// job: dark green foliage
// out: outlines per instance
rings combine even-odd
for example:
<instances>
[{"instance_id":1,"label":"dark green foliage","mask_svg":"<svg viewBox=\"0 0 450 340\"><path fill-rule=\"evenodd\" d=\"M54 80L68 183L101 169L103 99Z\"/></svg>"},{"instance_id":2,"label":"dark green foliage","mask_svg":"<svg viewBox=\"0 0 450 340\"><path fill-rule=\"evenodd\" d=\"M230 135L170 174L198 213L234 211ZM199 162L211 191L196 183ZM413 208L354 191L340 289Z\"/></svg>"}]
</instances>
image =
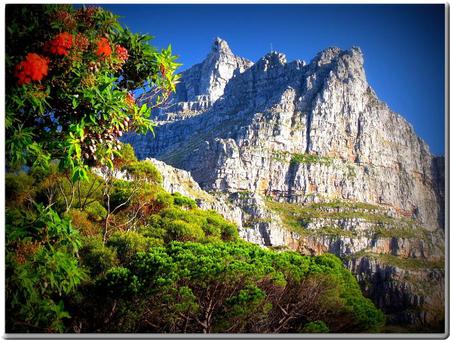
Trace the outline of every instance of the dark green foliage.
<instances>
[{"instance_id":1,"label":"dark green foliage","mask_svg":"<svg viewBox=\"0 0 450 340\"><path fill-rule=\"evenodd\" d=\"M174 199L174 204L180 206L191 209L197 207L196 201L188 197L184 196L177 192L176 192L173 194L172 195Z\"/></svg>"},{"instance_id":2,"label":"dark green foliage","mask_svg":"<svg viewBox=\"0 0 450 340\"><path fill-rule=\"evenodd\" d=\"M97 286L107 294L113 296L117 298L126 298L135 294L139 292L142 288L137 276L132 274L128 268L120 267L114 267L107 271L104 277L100 278L97 282Z\"/></svg>"},{"instance_id":3,"label":"dark green foliage","mask_svg":"<svg viewBox=\"0 0 450 340\"><path fill-rule=\"evenodd\" d=\"M85 241L84 246L80 250L81 263L88 269L90 273L92 278L94 278L110 269L118 263L117 256L116 252L114 248L109 248L104 246L102 242L99 238L90 238Z\"/></svg>"},{"instance_id":4,"label":"dark green foliage","mask_svg":"<svg viewBox=\"0 0 450 340\"><path fill-rule=\"evenodd\" d=\"M292 252L277 253L240 241L236 242L218 242L203 244L188 242L173 242L164 247L151 247L148 251L136 253L128 264L110 270L91 287L100 300L106 301L104 315L114 303L116 312L103 327L106 331L119 332L124 330L121 324L138 332L294 332L299 330L311 332L315 331L326 332L327 324L331 331L364 331L375 330L383 324L383 314L367 299L362 296L355 279L335 256L329 255L311 257ZM94 329L99 326L96 320L83 320L86 327ZM130 309L130 302L138 313L124 313ZM319 317L323 322L315 322Z\"/></svg>"},{"instance_id":5,"label":"dark green foliage","mask_svg":"<svg viewBox=\"0 0 450 340\"><path fill-rule=\"evenodd\" d=\"M163 244L162 240L155 238L147 237L139 233L131 231L126 232L117 232L112 235L107 242L107 246L112 249L116 251L120 263L124 264L128 264L133 256L138 252L143 252L148 251L151 247L156 246L160 246Z\"/></svg>"},{"instance_id":6,"label":"dark green foliage","mask_svg":"<svg viewBox=\"0 0 450 340\"><path fill-rule=\"evenodd\" d=\"M107 211L103 205L98 201L93 201L93 202L86 206L84 210L88 215L91 220L99 222L100 221L106 218L107 214Z\"/></svg>"},{"instance_id":7,"label":"dark green foliage","mask_svg":"<svg viewBox=\"0 0 450 340\"><path fill-rule=\"evenodd\" d=\"M301 330L302 333L327 333L329 332L329 328L327 326L323 321L319 320L320 321L309 322L303 326L303 327Z\"/></svg>"},{"instance_id":8,"label":"dark green foliage","mask_svg":"<svg viewBox=\"0 0 450 340\"><path fill-rule=\"evenodd\" d=\"M6 210L6 244L7 248L6 257L6 302L8 307L7 320L7 332L24 332L28 330L37 331L43 329L55 332L64 331L63 319L70 317L64 310L64 306L61 296L72 293L86 276L83 270L79 267L76 255L80 246L80 240L78 232L74 230L69 220L65 218L60 218L56 212L37 204L34 210Z\"/></svg>"},{"instance_id":9,"label":"dark green foliage","mask_svg":"<svg viewBox=\"0 0 450 340\"><path fill-rule=\"evenodd\" d=\"M136 161L124 166L123 170L127 171L133 178L138 179L143 179L149 182L158 184L162 183L162 177L158 170L153 163L149 160L145 160L143 161Z\"/></svg>"}]
</instances>

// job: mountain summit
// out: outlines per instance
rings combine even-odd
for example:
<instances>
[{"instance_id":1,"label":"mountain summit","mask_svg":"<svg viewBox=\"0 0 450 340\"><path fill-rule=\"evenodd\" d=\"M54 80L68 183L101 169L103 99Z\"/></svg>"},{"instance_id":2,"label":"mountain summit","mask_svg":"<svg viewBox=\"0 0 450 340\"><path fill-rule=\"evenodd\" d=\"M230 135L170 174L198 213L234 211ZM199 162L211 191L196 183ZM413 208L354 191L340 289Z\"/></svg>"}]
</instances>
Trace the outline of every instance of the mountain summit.
<instances>
[{"instance_id":1,"label":"mountain summit","mask_svg":"<svg viewBox=\"0 0 450 340\"><path fill-rule=\"evenodd\" d=\"M310 254L332 252L347 259L347 266L364 282L377 289L369 292L385 310L406 323L434 322L433 305L439 298L434 295L443 291L443 272L422 264L443 259L444 195L444 164L442 158L433 157L426 143L416 135L411 125L379 99L367 82L362 51L357 46L345 51L333 46L320 52L308 63L299 60L288 62L284 53L270 52L255 63L234 55L226 42L218 37L205 60L183 72L171 108L157 115L156 137L130 135L125 138L134 145L138 158L153 157L177 168L187 170L203 189L214 195L227 206L220 210L240 226L240 234L244 239L266 246L286 247ZM420 269L406 269L399 264L404 258L422 260ZM436 289L428 297L419 284L421 280Z\"/></svg>"},{"instance_id":2,"label":"mountain summit","mask_svg":"<svg viewBox=\"0 0 450 340\"><path fill-rule=\"evenodd\" d=\"M178 86L176 93L173 99L175 103L190 103L177 108L182 110L199 111L203 111L208 108L219 98L223 95L224 88L230 79L235 75L243 72L253 64L249 60L234 55L227 42L217 37L214 41L210 52L202 63L194 65L189 69L183 72L183 79Z\"/></svg>"}]
</instances>

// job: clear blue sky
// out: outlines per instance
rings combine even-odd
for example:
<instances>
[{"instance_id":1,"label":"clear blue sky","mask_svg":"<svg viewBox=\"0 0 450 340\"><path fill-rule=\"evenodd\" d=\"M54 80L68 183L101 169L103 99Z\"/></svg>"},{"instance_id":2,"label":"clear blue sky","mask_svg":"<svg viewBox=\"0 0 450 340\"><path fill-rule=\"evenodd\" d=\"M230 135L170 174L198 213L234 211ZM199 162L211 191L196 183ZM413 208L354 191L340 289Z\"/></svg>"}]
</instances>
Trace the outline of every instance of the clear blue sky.
<instances>
[{"instance_id":1,"label":"clear blue sky","mask_svg":"<svg viewBox=\"0 0 450 340\"><path fill-rule=\"evenodd\" d=\"M429 145L434 154L444 155L444 101L445 95L444 82L445 48L444 5L234 5L100 5L123 17L119 20L135 32L148 33L154 36L153 44L160 48L172 44L174 53L179 55L184 69L202 61L209 51L213 39L218 36L226 40L235 54L256 61L269 51L271 42L275 50L285 53L289 61L299 59L309 62L317 52L331 46L347 49L353 46L360 46L364 52L366 73L369 82L381 99L411 122L416 131Z\"/></svg>"}]
</instances>

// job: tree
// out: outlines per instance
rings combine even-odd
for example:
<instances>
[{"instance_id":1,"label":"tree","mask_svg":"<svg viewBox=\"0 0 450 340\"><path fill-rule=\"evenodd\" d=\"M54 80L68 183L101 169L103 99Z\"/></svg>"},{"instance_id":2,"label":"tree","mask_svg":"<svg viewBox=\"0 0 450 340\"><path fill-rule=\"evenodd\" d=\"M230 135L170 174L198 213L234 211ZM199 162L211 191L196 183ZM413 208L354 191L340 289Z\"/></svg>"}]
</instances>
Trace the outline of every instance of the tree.
<instances>
[{"instance_id":1,"label":"tree","mask_svg":"<svg viewBox=\"0 0 450 340\"><path fill-rule=\"evenodd\" d=\"M174 90L178 77L174 72L178 66L171 52L171 47L158 51L149 44L150 36L132 33L121 27L115 15L99 7L74 8L70 5L8 5L6 12L6 149L7 168L12 169L25 165L46 168L51 159L57 159L61 169L70 170L73 181L87 177L87 166L98 164L112 166L114 158L120 154L120 137L127 131L142 133L154 130L150 117L151 109L162 105ZM151 105L137 105L132 92L139 89L151 97Z\"/></svg>"},{"instance_id":2,"label":"tree","mask_svg":"<svg viewBox=\"0 0 450 340\"><path fill-rule=\"evenodd\" d=\"M127 131L142 133L154 130L150 115L153 108L163 105L175 87L178 77L174 72L178 66L169 48L158 51L149 44L150 36L132 33L121 27L115 15L101 8L93 7L74 8L70 5L7 5L6 10L6 159L8 200L6 210L6 303L8 312L7 331L22 332L36 331L43 332L65 331L64 323L70 316L65 309L64 303L68 296L77 293L80 285L87 278L80 263L78 250L82 243L80 223L95 226L86 217L107 214L98 197L104 182L89 172L89 166L100 165L112 168L121 151L120 137ZM134 91L147 93L151 104L139 105L134 99ZM83 234L96 234L94 228Z\"/></svg>"}]
</instances>

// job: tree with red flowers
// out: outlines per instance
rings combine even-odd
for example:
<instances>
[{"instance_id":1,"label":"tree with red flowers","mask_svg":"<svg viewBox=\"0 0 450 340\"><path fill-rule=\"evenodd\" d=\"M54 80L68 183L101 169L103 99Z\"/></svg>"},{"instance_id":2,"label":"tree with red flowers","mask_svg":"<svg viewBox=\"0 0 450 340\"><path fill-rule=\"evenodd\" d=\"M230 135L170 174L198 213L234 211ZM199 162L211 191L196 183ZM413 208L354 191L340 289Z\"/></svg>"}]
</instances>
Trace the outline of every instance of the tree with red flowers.
<instances>
[{"instance_id":1,"label":"tree with red flowers","mask_svg":"<svg viewBox=\"0 0 450 340\"><path fill-rule=\"evenodd\" d=\"M113 168L113 158L126 155L126 146L122 155L120 137L127 131L142 133L153 131L150 116L152 108L162 105L174 89L178 77L174 72L178 66L170 48L159 51L150 45L148 36L133 33L121 27L113 14L101 8L74 8L69 5L7 5L6 12L6 188L9 203L5 209L6 248L5 255L5 297L9 330L15 332L63 332L70 315L64 302L89 278L80 260L81 239L76 218L58 208L56 201L42 199L34 192L39 185L51 197L53 193L42 179L47 178L51 186L57 184L59 192L65 197L66 186L73 195L67 207L71 207L76 187L78 192L78 207L86 206L89 193L99 189L101 184L94 186L97 180L89 170L90 166L106 165ZM140 105L133 97L136 90L154 96L150 104ZM25 188L23 200L14 194L19 187ZM82 205L83 186L90 186ZM36 179L32 187L26 187L29 178ZM58 170L53 163L59 163Z\"/></svg>"},{"instance_id":2,"label":"tree with red flowers","mask_svg":"<svg viewBox=\"0 0 450 340\"><path fill-rule=\"evenodd\" d=\"M6 16L6 155L7 169L16 169L24 165L46 168L50 160L58 160L61 169L71 171L73 181L86 178L88 166L97 165L113 166L113 158L120 155L120 138L123 133L131 131L141 133L153 131L150 117L151 109L163 104L174 90L178 77L174 72L178 66L170 48L159 51L149 44L150 36L135 34L121 27L115 15L99 7L74 8L70 5L8 5ZM152 107L134 102L133 94L137 90L153 94Z\"/></svg>"}]
</instances>

